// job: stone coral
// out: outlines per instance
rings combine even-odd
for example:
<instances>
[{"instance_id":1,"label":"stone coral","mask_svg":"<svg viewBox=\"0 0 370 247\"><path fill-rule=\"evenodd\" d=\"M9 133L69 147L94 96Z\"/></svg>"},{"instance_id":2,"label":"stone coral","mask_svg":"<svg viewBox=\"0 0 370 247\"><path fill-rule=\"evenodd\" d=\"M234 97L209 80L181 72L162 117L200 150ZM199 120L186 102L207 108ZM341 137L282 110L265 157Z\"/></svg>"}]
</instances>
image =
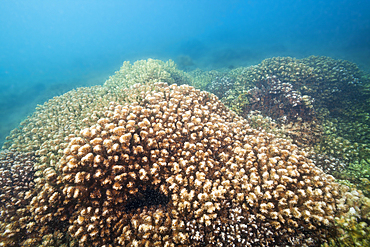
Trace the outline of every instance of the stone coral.
<instances>
[{"instance_id":1,"label":"stone coral","mask_svg":"<svg viewBox=\"0 0 370 247\"><path fill-rule=\"evenodd\" d=\"M337 226L339 235L335 238L329 238L328 242L322 246L367 246L370 244L370 239L369 235L370 231L370 227L368 225L370 213L370 199L364 196L362 192L355 189L350 190L348 186L342 186L341 189L345 196L337 202L339 206L344 205L351 208L344 215L335 218L335 225Z\"/></svg>"},{"instance_id":2,"label":"stone coral","mask_svg":"<svg viewBox=\"0 0 370 247\"><path fill-rule=\"evenodd\" d=\"M109 87L114 87L131 86L135 84L144 82L148 83L161 82L165 82L169 84L175 83L179 85L184 84L191 84L192 78L182 71L176 69L176 64L171 60L164 62L159 60L149 59L147 60L142 60L136 61L132 66L129 61L124 62L120 70L115 73L115 75L110 77L104 84L104 86Z\"/></svg>"},{"instance_id":3,"label":"stone coral","mask_svg":"<svg viewBox=\"0 0 370 247\"><path fill-rule=\"evenodd\" d=\"M53 169L46 168L43 173L45 182L39 193L30 203L36 227L42 224L53 225L55 230L68 230L68 234L79 242L80 246L154 245L159 246L173 246L177 245L196 246L204 244L226 246L233 245L257 245L274 246L304 243L318 245L327 234L334 222L333 215L341 215L347 208L337 208L336 201L340 196L338 192L339 186L332 177L326 175L307 158L307 154L288 141L250 128L247 122L230 111L214 96L187 86L167 86L158 82L155 86L135 85L133 90L140 94L141 101L129 104L112 103L96 123L67 138L68 144L63 152L63 157ZM24 243L41 241L39 236L28 239ZM39 232L45 236L51 229ZM147 197L153 193L156 197Z\"/></svg>"},{"instance_id":4,"label":"stone coral","mask_svg":"<svg viewBox=\"0 0 370 247\"><path fill-rule=\"evenodd\" d=\"M209 91L213 93L218 97L221 99L223 97L228 95L228 90L232 88L234 83L234 81L230 78L226 76L216 76L212 82L207 85L207 91Z\"/></svg>"},{"instance_id":5,"label":"stone coral","mask_svg":"<svg viewBox=\"0 0 370 247\"><path fill-rule=\"evenodd\" d=\"M356 211L359 220L366 219L364 206L357 206L362 199L354 192L349 193L330 176L326 174L309 159L311 154L284 137L288 133L288 138L294 135L294 125L286 125L290 132L277 128L274 120L252 113L244 119L228 109L215 96L186 85L168 85L160 81L183 84L188 78L175 70L174 66L152 60L138 62L133 65L126 64L102 86L74 90L39 107L35 113L13 132L4 146L17 156L30 152L27 159L32 160L31 180L35 185L29 186L26 200L20 201L21 206L0 228L2 244L8 246L140 246L201 246L205 245L228 246L318 246L330 238L335 238L342 218L349 222L352 216L348 212ZM263 131L272 127L277 135ZM25 217L19 209L28 209ZM12 160L10 153L4 160ZM19 218L22 227L17 227Z\"/></svg>"},{"instance_id":6,"label":"stone coral","mask_svg":"<svg viewBox=\"0 0 370 247\"><path fill-rule=\"evenodd\" d=\"M6 150L0 151L0 231L2 234L0 238L6 246L16 246L16 242L25 237L27 231L25 223L31 218L31 216L25 205L28 205L33 194L32 192L35 186L34 179L34 170L35 158L32 153L25 153L13 152Z\"/></svg>"},{"instance_id":7,"label":"stone coral","mask_svg":"<svg viewBox=\"0 0 370 247\"><path fill-rule=\"evenodd\" d=\"M17 150L21 152L35 152L34 157L37 161L34 166L36 173L34 193L38 194L38 199L42 201L54 194L55 188L49 184L53 184L58 174L58 169L57 164L62 154L66 144L63 140L70 135L73 135L100 118L100 113L104 114L104 107L108 106L110 101L121 102L126 102L137 101L138 94L130 95L127 94L127 88L130 86L128 80L123 82L119 75L114 75L109 80L114 86L98 86L87 88L78 88L58 97L54 97L43 105L38 106L34 114L21 123L20 127L12 131L3 147L5 149ZM39 209L34 217L27 224L28 229L33 229L40 232L37 234L28 234L29 239L24 244L24 245L42 242L51 244L65 241L64 230L58 233L51 224L56 224L54 220L48 224L43 224L49 220L51 213L41 218ZM130 77L139 78L144 66L147 66L146 70L151 71L153 67L159 67L159 73L162 74L161 69L162 61L149 60L140 62L135 68L140 71L130 71ZM181 77L181 71L175 70L173 62L169 61L167 70L174 71L169 78L173 81L187 80ZM40 225L34 227L37 221L44 226L40 229ZM41 210L46 211L47 206ZM51 207L47 210L52 211ZM56 214L60 215L60 211Z\"/></svg>"}]
</instances>

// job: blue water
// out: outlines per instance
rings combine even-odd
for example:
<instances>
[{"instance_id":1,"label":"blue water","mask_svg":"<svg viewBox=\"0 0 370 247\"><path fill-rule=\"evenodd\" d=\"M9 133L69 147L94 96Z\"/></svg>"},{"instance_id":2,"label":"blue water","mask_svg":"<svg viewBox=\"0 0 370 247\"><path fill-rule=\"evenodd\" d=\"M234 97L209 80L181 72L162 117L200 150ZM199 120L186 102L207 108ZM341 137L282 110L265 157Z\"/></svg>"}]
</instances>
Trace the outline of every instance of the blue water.
<instances>
[{"instance_id":1,"label":"blue water","mask_svg":"<svg viewBox=\"0 0 370 247\"><path fill-rule=\"evenodd\" d=\"M288 0L265 0L233 1L227 0L145 1L141 0L131 1L119 0L99 1L50 1L34 0L14 1L2 0L0 9L0 144L8 132L31 112L37 104L41 104L50 97L60 94L76 87L103 83L107 77L120 67L123 61L152 58L167 60L172 59L180 64L186 55L195 65L183 69L192 69L198 67L204 69L244 66L259 63L262 59L275 56L291 56L300 58L312 55L324 55L349 60L358 64L360 68L370 72L370 0L314 0L310 1Z\"/></svg>"}]
</instances>

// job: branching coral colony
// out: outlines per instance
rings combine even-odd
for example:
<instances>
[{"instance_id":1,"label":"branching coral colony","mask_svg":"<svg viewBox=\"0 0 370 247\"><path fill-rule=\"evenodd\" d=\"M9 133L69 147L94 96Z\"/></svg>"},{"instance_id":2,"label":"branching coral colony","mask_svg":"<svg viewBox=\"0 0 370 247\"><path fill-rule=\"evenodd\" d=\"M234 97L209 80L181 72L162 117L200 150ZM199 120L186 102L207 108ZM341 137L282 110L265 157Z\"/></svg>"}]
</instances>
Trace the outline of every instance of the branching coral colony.
<instances>
[{"instance_id":1,"label":"branching coral colony","mask_svg":"<svg viewBox=\"0 0 370 247\"><path fill-rule=\"evenodd\" d=\"M370 201L360 190L335 182L335 178L318 167L315 163L328 164L325 154L315 149L324 134L315 127L321 123L311 95L306 97L293 85L274 75L263 78L256 86L243 91L246 103L231 106L241 113L250 107L244 118L228 108L213 94L185 84L202 84L196 78L177 70L173 62L146 60L131 64L127 63L102 86L76 89L48 101L11 133L0 155L0 234L1 246L298 246L311 246L367 243L366 234ZM220 95L227 97L234 94L249 77L245 69L230 71L231 80L224 76L213 87L226 82L230 92ZM307 140L297 141L292 129L308 122L304 128L318 134ZM277 106L282 112L261 107L266 104L273 108ZM260 99L252 106L251 99L257 95ZM282 124L279 112L288 116ZM309 112L309 118L300 117L301 112ZM346 161L332 155L339 163ZM289 111L289 107L297 111Z\"/></svg>"}]
</instances>

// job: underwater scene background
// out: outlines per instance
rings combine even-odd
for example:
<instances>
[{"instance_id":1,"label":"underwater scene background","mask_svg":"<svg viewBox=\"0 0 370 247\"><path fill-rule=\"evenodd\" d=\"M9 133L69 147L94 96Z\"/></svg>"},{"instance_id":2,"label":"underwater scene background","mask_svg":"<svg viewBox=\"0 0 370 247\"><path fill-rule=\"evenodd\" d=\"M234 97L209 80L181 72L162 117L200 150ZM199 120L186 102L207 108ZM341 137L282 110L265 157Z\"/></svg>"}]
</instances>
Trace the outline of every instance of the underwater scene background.
<instances>
[{"instance_id":1,"label":"underwater scene background","mask_svg":"<svg viewBox=\"0 0 370 247\"><path fill-rule=\"evenodd\" d=\"M370 1L270 1L3 1L0 10L0 152L0 246L370 246L370 216Z\"/></svg>"}]
</instances>

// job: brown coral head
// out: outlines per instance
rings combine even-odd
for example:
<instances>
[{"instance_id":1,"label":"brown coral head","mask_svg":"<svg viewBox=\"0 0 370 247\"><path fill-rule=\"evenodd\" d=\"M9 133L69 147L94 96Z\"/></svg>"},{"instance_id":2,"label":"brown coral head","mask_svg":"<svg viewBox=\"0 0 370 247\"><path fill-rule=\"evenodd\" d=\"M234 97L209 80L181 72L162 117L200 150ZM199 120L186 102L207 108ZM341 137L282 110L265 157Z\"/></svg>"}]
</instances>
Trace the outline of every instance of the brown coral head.
<instances>
[{"instance_id":1,"label":"brown coral head","mask_svg":"<svg viewBox=\"0 0 370 247\"><path fill-rule=\"evenodd\" d=\"M336 194L332 192L337 187L332 178L327 176L314 166L305 153L289 142L250 128L247 122L230 111L213 95L185 85L180 86L158 83L150 89L142 85L135 85L141 97L142 101L124 105L111 103L103 118L99 119L96 124L81 131L79 135L70 138L61 163L64 204L71 208L69 232L83 246L100 246L106 244L120 245L197 246L203 243L222 246L237 245L283 245L293 241L297 243L319 242L322 236L333 221Z\"/></svg>"}]
</instances>

